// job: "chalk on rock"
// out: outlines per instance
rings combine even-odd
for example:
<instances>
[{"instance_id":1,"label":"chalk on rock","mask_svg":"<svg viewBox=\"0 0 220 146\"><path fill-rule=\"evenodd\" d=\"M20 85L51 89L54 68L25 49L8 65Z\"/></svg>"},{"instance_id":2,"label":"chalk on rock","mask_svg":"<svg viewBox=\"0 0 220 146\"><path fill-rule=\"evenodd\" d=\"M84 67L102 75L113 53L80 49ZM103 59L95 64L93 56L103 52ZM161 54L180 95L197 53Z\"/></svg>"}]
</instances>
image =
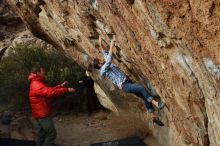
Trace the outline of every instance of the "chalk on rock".
<instances>
[{"instance_id":1,"label":"chalk on rock","mask_svg":"<svg viewBox=\"0 0 220 146\"><path fill-rule=\"evenodd\" d=\"M83 55L84 62L88 62L89 61L89 57L86 53L85 55Z\"/></svg>"},{"instance_id":2,"label":"chalk on rock","mask_svg":"<svg viewBox=\"0 0 220 146\"><path fill-rule=\"evenodd\" d=\"M96 10L98 10L98 4L97 0L91 0L92 7Z\"/></svg>"}]
</instances>

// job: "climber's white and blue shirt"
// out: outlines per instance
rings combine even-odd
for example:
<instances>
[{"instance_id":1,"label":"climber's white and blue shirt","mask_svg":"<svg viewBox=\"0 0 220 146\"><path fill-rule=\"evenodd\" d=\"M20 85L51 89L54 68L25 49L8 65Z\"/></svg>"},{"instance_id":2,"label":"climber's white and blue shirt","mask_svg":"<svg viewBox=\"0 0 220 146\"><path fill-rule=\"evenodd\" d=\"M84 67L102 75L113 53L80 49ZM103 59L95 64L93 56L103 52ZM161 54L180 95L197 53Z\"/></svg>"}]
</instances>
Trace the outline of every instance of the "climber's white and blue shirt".
<instances>
[{"instance_id":1,"label":"climber's white and blue shirt","mask_svg":"<svg viewBox=\"0 0 220 146\"><path fill-rule=\"evenodd\" d=\"M104 50L103 53L102 51L105 60L105 64L100 68L100 73L101 77L104 76L105 76L110 79L113 83L113 84L117 85L120 89L122 88L122 84L126 81L127 78L123 71L114 64L112 62L112 57L108 52Z\"/></svg>"}]
</instances>

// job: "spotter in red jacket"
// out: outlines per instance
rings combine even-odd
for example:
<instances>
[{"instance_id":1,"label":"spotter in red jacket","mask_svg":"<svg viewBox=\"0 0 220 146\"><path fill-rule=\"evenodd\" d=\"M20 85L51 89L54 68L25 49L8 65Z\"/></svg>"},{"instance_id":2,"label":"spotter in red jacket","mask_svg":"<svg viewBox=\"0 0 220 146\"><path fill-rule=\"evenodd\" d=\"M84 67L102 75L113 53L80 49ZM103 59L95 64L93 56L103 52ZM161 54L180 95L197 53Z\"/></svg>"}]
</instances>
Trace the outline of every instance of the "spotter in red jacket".
<instances>
[{"instance_id":1,"label":"spotter in red jacket","mask_svg":"<svg viewBox=\"0 0 220 146\"><path fill-rule=\"evenodd\" d=\"M55 87L47 87L45 84L45 79L44 77L37 74L31 73L28 78L30 82L30 86L29 99L31 106L32 110L32 114L35 119L38 119L50 116L52 112L51 100L56 97L58 97L65 94L67 91L68 93L68 88L62 87L64 86L59 85Z\"/></svg>"}]
</instances>

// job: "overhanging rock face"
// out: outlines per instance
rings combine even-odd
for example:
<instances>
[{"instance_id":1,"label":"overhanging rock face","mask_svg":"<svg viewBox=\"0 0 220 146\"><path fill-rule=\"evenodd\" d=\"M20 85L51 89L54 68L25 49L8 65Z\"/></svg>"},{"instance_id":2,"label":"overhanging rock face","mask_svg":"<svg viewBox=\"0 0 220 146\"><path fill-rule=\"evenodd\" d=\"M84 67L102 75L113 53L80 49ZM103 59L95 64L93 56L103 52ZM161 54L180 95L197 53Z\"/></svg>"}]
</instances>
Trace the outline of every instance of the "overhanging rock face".
<instances>
[{"instance_id":1,"label":"overhanging rock face","mask_svg":"<svg viewBox=\"0 0 220 146\"><path fill-rule=\"evenodd\" d=\"M210 145L215 146L220 145L220 116L219 86L220 72L219 68L220 58L220 35L219 31L220 25L220 3L216 1L188 0L145 0L52 0L7 0L14 10L23 20L34 35L52 44L58 49L73 59L84 68L95 57L101 57L101 52L95 46L99 34L103 35L108 44L113 34L116 34L117 42L114 59L116 64L122 68L131 79L146 85L148 79L150 80L160 97L166 102L167 108L158 113L166 125L163 129L149 123L147 128L151 129L154 135L162 145L172 146L181 145ZM147 123L146 112L142 101L131 95L125 94L115 88L110 89L103 81L97 80L98 85L105 93L111 102L109 107L120 114L125 112Z\"/></svg>"}]
</instances>

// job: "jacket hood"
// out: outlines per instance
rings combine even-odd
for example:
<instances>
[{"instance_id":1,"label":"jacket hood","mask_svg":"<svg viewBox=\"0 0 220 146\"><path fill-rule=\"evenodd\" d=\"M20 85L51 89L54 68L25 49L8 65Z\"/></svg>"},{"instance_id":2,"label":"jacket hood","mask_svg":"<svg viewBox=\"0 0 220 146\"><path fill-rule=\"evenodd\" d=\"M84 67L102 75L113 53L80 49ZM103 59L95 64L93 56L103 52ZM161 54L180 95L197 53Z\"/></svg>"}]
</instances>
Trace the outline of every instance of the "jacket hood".
<instances>
[{"instance_id":1,"label":"jacket hood","mask_svg":"<svg viewBox=\"0 0 220 146\"><path fill-rule=\"evenodd\" d=\"M34 73L31 73L28 78L29 81L40 81L44 82L45 81L45 77L42 76Z\"/></svg>"}]
</instances>

